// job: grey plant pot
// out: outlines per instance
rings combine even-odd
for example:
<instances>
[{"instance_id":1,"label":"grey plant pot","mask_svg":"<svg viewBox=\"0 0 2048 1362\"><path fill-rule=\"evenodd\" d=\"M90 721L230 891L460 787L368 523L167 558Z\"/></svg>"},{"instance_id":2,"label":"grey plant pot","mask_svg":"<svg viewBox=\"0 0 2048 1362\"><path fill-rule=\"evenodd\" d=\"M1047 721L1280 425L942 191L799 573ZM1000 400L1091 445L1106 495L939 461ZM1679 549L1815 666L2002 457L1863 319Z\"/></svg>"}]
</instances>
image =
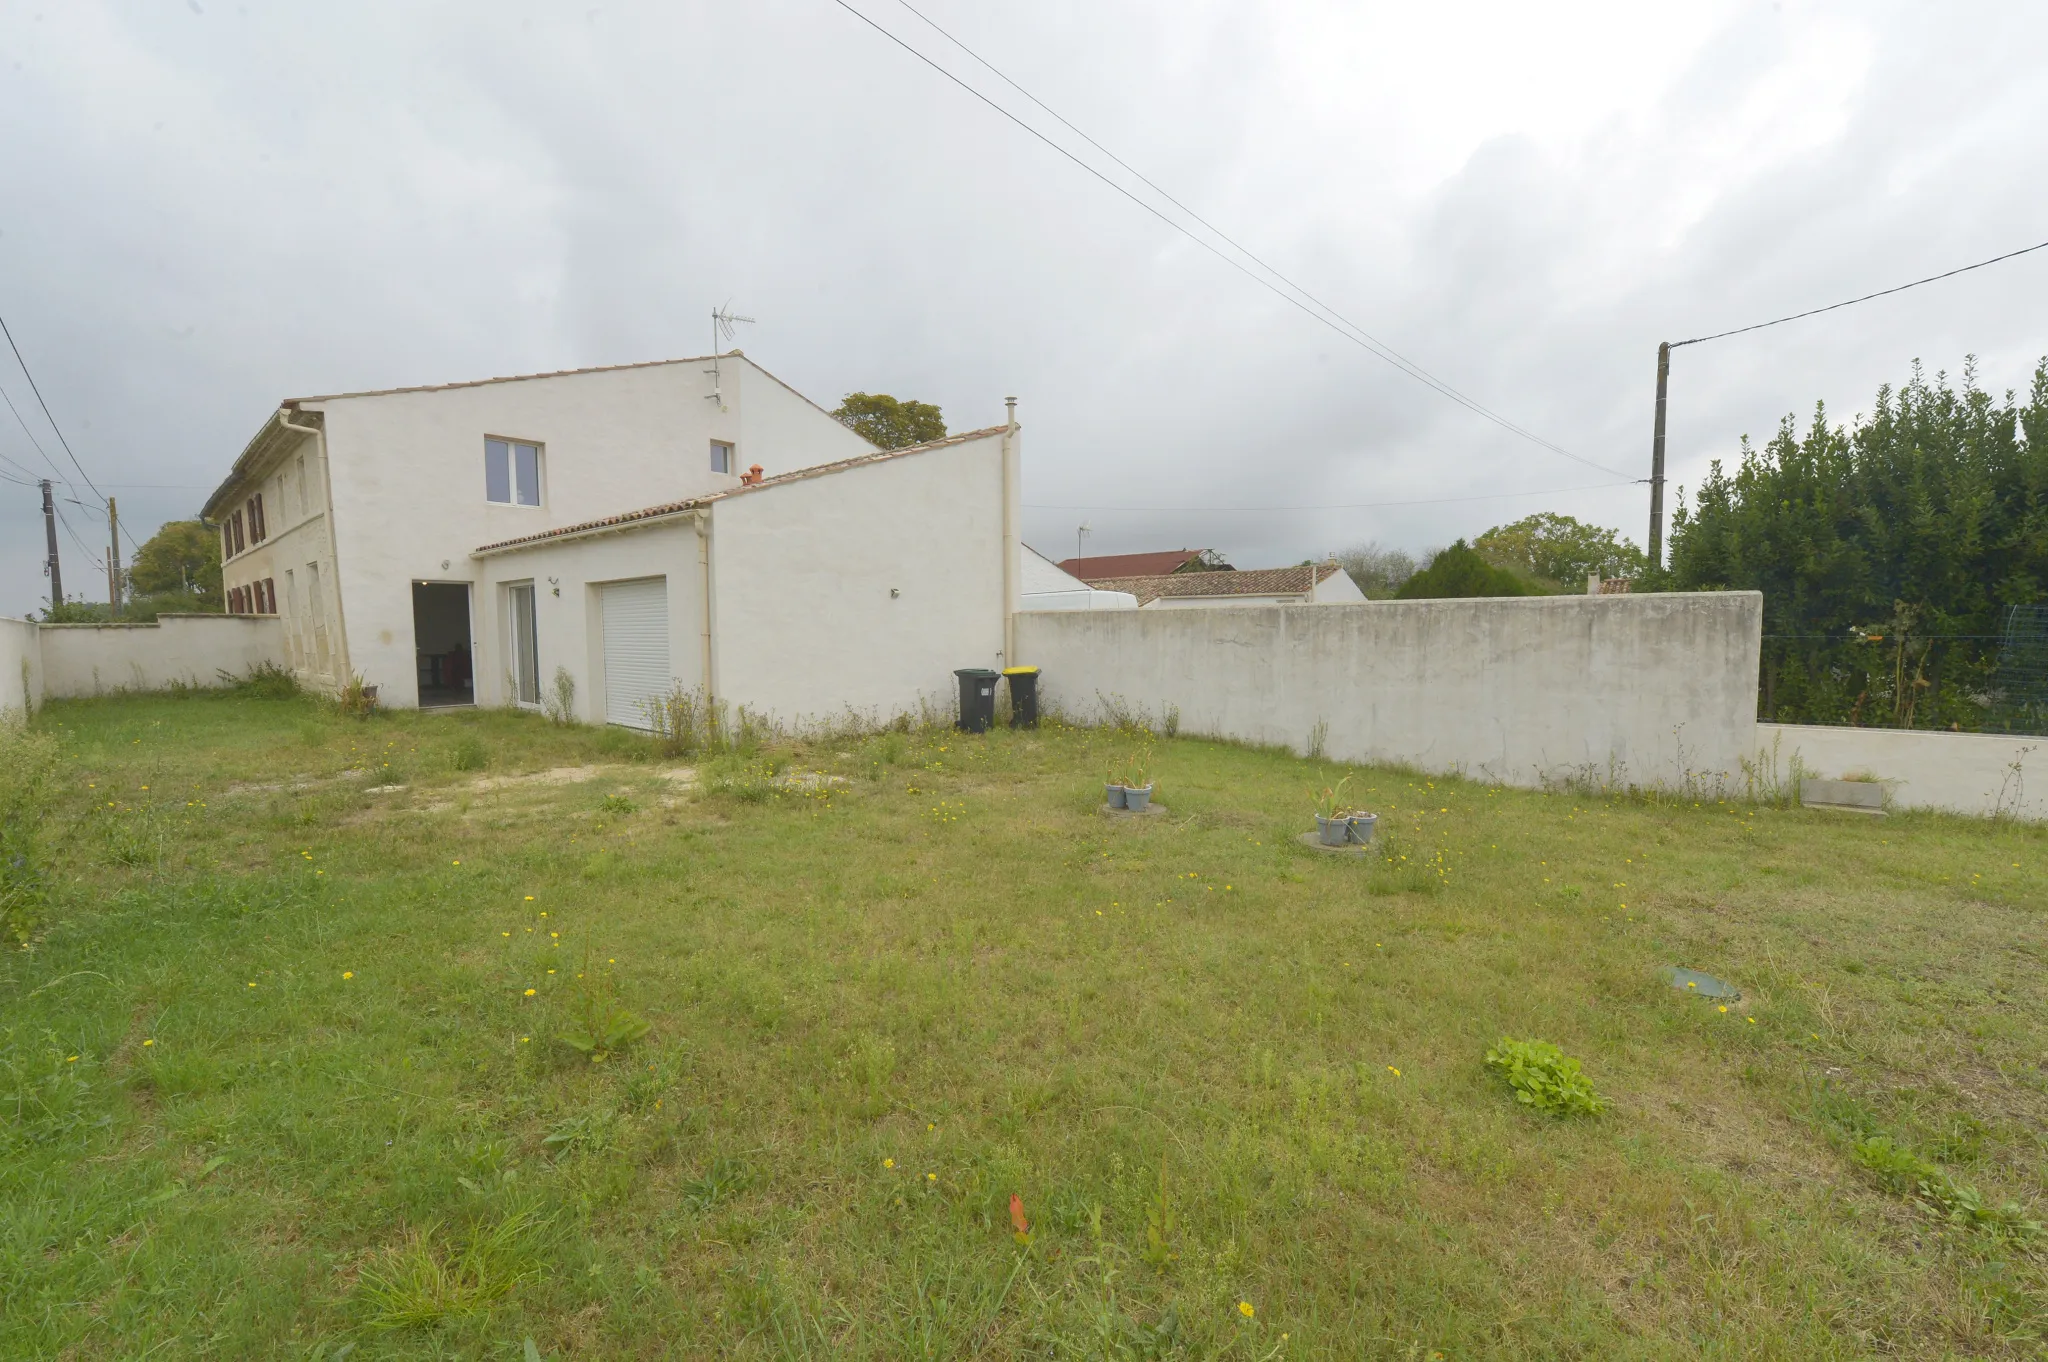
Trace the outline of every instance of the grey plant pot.
<instances>
[{"instance_id":1,"label":"grey plant pot","mask_svg":"<svg viewBox=\"0 0 2048 1362\"><path fill-rule=\"evenodd\" d=\"M1132 812L1143 812L1148 808L1154 785L1149 783L1142 787L1124 787L1125 806Z\"/></svg>"},{"instance_id":2,"label":"grey plant pot","mask_svg":"<svg viewBox=\"0 0 2048 1362\"><path fill-rule=\"evenodd\" d=\"M1127 807L1127 791L1125 786L1113 783L1105 783L1105 801L1108 807L1114 809L1122 809Z\"/></svg>"},{"instance_id":3,"label":"grey plant pot","mask_svg":"<svg viewBox=\"0 0 2048 1362\"><path fill-rule=\"evenodd\" d=\"M1350 842L1360 845L1370 844L1373 840L1376 832L1377 816L1369 813L1351 814L1346 820Z\"/></svg>"},{"instance_id":4,"label":"grey plant pot","mask_svg":"<svg viewBox=\"0 0 2048 1362\"><path fill-rule=\"evenodd\" d=\"M1316 819L1320 844L1327 846L1343 846L1349 841L1350 822L1349 818L1327 818L1317 814Z\"/></svg>"}]
</instances>

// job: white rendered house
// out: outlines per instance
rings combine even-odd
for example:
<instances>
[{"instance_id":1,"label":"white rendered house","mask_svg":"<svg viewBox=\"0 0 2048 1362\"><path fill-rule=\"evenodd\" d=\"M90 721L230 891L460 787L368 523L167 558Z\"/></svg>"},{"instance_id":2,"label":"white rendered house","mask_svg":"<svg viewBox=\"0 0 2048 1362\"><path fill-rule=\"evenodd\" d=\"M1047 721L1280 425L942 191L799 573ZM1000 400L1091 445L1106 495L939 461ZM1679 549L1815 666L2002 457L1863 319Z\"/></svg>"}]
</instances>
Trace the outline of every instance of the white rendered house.
<instances>
[{"instance_id":1,"label":"white rendered house","mask_svg":"<svg viewBox=\"0 0 2048 1362\"><path fill-rule=\"evenodd\" d=\"M1018 431L1013 423L789 472L744 485L476 547L470 558L477 598L490 603L479 630L478 702L544 705L559 669L575 680L574 717L590 722L648 728L650 704L677 686L792 728L857 715L871 722L930 706L951 709L955 668L1002 667L1016 594L1015 492Z\"/></svg>"},{"instance_id":2,"label":"white rendered house","mask_svg":"<svg viewBox=\"0 0 2048 1362\"><path fill-rule=\"evenodd\" d=\"M735 350L725 355L442 385L289 399L264 423L202 511L221 531L230 610L281 617L286 663L309 686L332 691L355 675L377 687L386 705L489 703L497 698L501 662L482 652L500 603L480 593L484 576L472 550L644 507L735 491L754 465L773 476L875 453L873 445Z\"/></svg>"}]
</instances>

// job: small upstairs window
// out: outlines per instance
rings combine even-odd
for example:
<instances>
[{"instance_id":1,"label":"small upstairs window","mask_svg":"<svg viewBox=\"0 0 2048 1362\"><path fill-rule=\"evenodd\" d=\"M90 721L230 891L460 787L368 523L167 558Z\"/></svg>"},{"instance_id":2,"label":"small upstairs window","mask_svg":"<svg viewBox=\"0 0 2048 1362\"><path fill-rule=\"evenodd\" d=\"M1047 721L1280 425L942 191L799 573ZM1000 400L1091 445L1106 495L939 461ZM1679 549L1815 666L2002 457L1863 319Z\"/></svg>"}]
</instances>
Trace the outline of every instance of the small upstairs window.
<instances>
[{"instance_id":1,"label":"small upstairs window","mask_svg":"<svg viewBox=\"0 0 2048 1362\"><path fill-rule=\"evenodd\" d=\"M486 439L486 500L491 503L535 507L541 504L540 481L541 451L539 445L496 439Z\"/></svg>"},{"instance_id":2,"label":"small upstairs window","mask_svg":"<svg viewBox=\"0 0 2048 1362\"><path fill-rule=\"evenodd\" d=\"M735 448L733 443L713 440L710 444L710 468L714 473L731 475L735 470Z\"/></svg>"},{"instance_id":3,"label":"small upstairs window","mask_svg":"<svg viewBox=\"0 0 2048 1362\"><path fill-rule=\"evenodd\" d=\"M260 492L251 497L247 503L249 531L249 539L251 543L261 543L268 537L264 514L263 497Z\"/></svg>"}]
</instances>

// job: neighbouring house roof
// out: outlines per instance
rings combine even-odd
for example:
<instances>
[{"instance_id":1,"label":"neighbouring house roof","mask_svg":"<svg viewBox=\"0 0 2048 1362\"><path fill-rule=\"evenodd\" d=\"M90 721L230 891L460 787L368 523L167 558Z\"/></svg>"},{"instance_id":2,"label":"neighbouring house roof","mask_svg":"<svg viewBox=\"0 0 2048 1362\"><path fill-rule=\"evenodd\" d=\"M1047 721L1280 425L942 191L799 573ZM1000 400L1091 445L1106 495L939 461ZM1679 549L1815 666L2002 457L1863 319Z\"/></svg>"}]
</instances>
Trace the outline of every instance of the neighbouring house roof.
<instances>
[{"instance_id":1,"label":"neighbouring house roof","mask_svg":"<svg viewBox=\"0 0 2048 1362\"><path fill-rule=\"evenodd\" d=\"M939 440L855 456L851 458L764 477L760 481L686 500L666 503L480 546L471 552L474 557L562 539L609 532L691 512L716 502L770 488L1003 434L1007 426L996 426L955 434Z\"/></svg>"},{"instance_id":2,"label":"neighbouring house roof","mask_svg":"<svg viewBox=\"0 0 2048 1362\"><path fill-rule=\"evenodd\" d=\"M1177 572L1201 556L1201 551L1183 549L1175 551L1080 557L1061 561L1057 565L1061 570L1092 584L1103 578L1163 575Z\"/></svg>"},{"instance_id":3,"label":"neighbouring house roof","mask_svg":"<svg viewBox=\"0 0 2048 1362\"><path fill-rule=\"evenodd\" d=\"M1091 578L1088 583L1096 589L1127 592L1136 596L1141 606L1163 597L1188 598L1251 596L1307 595L1320 583L1343 570L1334 562L1281 568L1144 575L1115 578Z\"/></svg>"},{"instance_id":4,"label":"neighbouring house roof","mask_svg":"<svg viewBox=\"0 0 2048 1362\"><path fill-rule=\"evenodd\" d=\"M737 349L719 354L598 366L434 384L286 398L247 445L227 475L208 500L201 513L203 520L213 520L213 510L270 450L282 432L291 431L285 442L295 442L306 432L283 425L286 414L309 418L317 426L321 413L299 411L303 405L350 399L446 391L507 383L643 369L670 365L707 363L715 359L742 359L754 370L828 416L832 413Z\"/></svg>"}]
</instances>

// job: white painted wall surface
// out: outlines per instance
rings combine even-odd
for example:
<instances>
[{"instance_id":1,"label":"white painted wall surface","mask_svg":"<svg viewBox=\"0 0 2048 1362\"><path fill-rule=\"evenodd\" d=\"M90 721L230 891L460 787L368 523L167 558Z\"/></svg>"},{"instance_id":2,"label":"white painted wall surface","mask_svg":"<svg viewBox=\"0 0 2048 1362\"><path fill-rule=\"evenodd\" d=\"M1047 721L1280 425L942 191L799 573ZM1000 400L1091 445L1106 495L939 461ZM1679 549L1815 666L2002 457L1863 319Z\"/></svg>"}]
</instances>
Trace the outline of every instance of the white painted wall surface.
<instances>
[{"instance_id":1,"label":"white painted wall surface","mask_svg":"<svg viewBox=\"0 0 2048 1362\"><path fill-rule=\"evenodd\" d=\"M260 664L282 665L282 627L276 616L163 615L157 624L60 624L39 626L45 696L51 698L83 697L122 691L150 691L165 689L174 681L203 686L218 685L222 670L239 677Z\"/></svg>"},{"instance_id":2,"label":"white painted wall surface","mask_svg":"<svg viewBox=\"0 0 2048 1362\"><path fill-rule=\"evenodd\" d=\"M1158 717L1167 705L1178 707L1182 730L1305 750L1318 724L1326 724L1325 751L1335 760L1397 762L1525 787L1576 775L1628 784L1674 786L1692 774L1735 784L1753 747L1762 601L1758 593L1726 593L1459 600L1177 611L1029 613L1019 617L1019 661L1042 667L1041 691L1052 704L1085 718L1097 715L1100 698L1117 697Z\"/></svg>"},{"instance_id":3,"label":"white painted wall surface","mask_svg":"<svg viewBox=\"0 0 2048 1362\"><path fill-rule=\"evenodd\" d=\"M723 405L706 399L713 387L707 359L400 393L334 398L303 407L325 415L328 466L314 488L331 490L331 529L319 527L326 553L319 574L333 613L327 635L334 680L359 671L393 706L417 703L411 592L413 581L471 582L469 553L479 545L738 486L738 476L711 472L711 441L732 442L736 470L757 463L778 473L871 452L871 445L740 355L720 360ZM531 442L543 447L541 507L499 506L485 500L485 437ZM303 593L306 552L275 542L236 558L225 570L231 585L266 576L276 579L281 613L289 614L283 570L290 566ZM272 526L280 524L272 504L297 506L296 454L235 491L236 504L261 485ZM311 630L294 617L287 632L299 660Z\"/></svg>"},{"instance_id":4,"label":"white painted wall surface","mask_svg":"<svg viewBox=\"0 0 2048 1362\"><path fill-rule=\"evenodd\" d=\"M1998 814L2038 821L2048 820L2048 736L2016 736L1928 731L1758 723L1756 740L1759 761L1776 761L1780 777L1789 778L1791 760L1796 753L1808 774L1836 780L1854 772L1876 776L1885 784L1887 801L1894 808L1939 810L1979 816Z\"/></svg>"},{"instance_id":5,"label":"white painted wall surface","mask_svg":"<svg viewBox=\"0 0 2048 1362\"><path fill-rule=\"evenodd\" d=\"M1132 593L1096 590L1059 567L1051 560L1024 544L1020 553L1021 609L1030 610L1137 609L1137 599Z\"/></svg>"},{"instance_id":6,"label":"white painted wall surface","mask_svg":"<svg viewBox=\"0 0 2048 1362\"><path fill-rule=\"evenodd\" d=\"M34 622L8 617L0 617L0 718L10 715L21 717L40 708L44 694L39 626Z\"/></svg>"},{"instance_id":7,"label":"white painted wall surface","mask_svg":"<svg viewBox=\"0 0 2048 1362\"><path fill-rule=\"evenodd\" d=\"M1363 603L1368 599L1347 572L1339 571L1326 576L1310 591L1310 600L1317 604L1334 604Z\"/></svg>"},{"instance_id":8,"label":"white painted wall surface","mask_svg":"<svg viewBox=\"0 0 2048 1362\"><path fill-rule=\"evenodd\" d=\"M475 667L476 702L487 705L511 703L506 586L529 581L535 585L536 658L543 692L551 686L557 667L566 667L576 682L576 713L582 721L599 725L620 718L606 714L599 584L658 576L667 578L670 658L676 681L692 691L703 685L703 603L696 532L690 518L677 518L609 535L542 545L472 560L478 575L472 606L478 642Z\"/></svg>"},{"instance_id":9,"label":"white painted wall surface","mask_svg":"<svg viewBox=\"0 0 2048 1362\"><path fill-rule=\"evenodd\" d=\"M787 725L842 717L848 709L880 718L914 710L921 699L952 709L956 667L1002 667L1003 578L1001 438L1000 434L771 487L712 504L712 534L716 691L733 705L744 703Z\"/></svg>"}]
</instances>

